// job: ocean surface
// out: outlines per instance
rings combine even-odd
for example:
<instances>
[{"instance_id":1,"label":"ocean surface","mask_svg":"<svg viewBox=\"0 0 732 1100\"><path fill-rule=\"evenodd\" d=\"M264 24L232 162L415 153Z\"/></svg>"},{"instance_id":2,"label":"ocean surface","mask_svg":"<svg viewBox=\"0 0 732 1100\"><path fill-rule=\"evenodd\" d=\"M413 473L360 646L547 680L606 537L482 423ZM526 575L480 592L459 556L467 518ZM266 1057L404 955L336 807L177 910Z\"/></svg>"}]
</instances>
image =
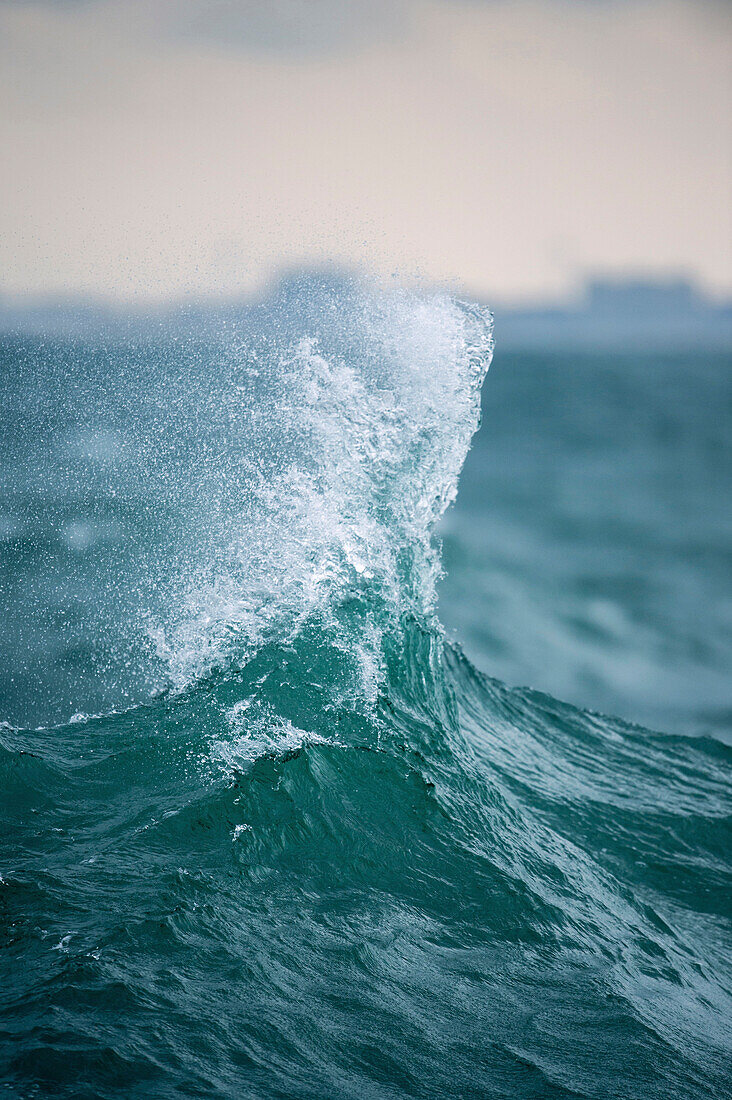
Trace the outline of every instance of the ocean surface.
<instances>
[{"instance_id":1,"label":"ocean surface","mask_svg":"<svg viewBox=\"0 0 732 1100\"><path fill-rule=\"evenodd\" d=\"M296 279L242 315L72 338L4 336L0 350L0 1095L12 1097L441 1098L660 1100L726 1097L732 1082L732 771L732 517L731 360L720 353L502 353L487 310L438 295Z\"/></svg>"}]
</instances>

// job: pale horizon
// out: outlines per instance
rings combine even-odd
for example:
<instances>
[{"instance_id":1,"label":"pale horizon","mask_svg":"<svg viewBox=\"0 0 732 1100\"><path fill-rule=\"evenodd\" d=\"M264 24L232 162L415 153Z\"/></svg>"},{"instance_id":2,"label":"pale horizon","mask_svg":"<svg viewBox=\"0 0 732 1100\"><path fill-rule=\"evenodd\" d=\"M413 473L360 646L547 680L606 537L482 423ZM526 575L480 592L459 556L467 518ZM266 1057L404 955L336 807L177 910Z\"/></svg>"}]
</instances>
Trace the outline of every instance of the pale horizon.
<instances>
[{"instance_id":1,"label":"pale horizon","mask_svg":"<svg viewBox=\"0 0 732 1100\"><path fill-rule=\"evenodd\" d=\"M0 297L89 297L124 302L258 294L285 269L325 265L439 285L493 300L526 302L575 296L588 275L691 279L713 298L732 294L729 199L732 177L729 131L732 18L729 6L704 0L654 0L619 2L420 0L391 4L282 3L233 7L196 0L121 4L119 0L55 3L0 2L0 141L9 154L0 168Z\"/></svg>"}]
</instances>

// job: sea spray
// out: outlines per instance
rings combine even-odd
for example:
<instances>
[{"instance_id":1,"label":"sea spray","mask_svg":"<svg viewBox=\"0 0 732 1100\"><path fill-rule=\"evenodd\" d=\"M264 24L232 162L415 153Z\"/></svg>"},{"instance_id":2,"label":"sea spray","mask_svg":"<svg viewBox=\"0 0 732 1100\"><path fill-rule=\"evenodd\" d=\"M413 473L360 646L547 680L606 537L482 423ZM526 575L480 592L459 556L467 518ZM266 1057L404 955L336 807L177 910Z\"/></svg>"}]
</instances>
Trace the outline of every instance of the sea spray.
<instances>
[{"instance_id":1,"label":"sea spray","mask_svg":"<svg viewBox=\"0 0 732 1100\"><path fill-rule=\"evenodd\" d=\"M196 476L203 490L195 506L194 538L184 538L163 620L153 631L158 650L177 689L232 662L241 666L268 642L288 643L313 622L351 658L351 683L333 687L373 700L378 680L383 632L408 614L423 622L433 617L440 562L434 524L456 495L459 473L480 417L480 388L492 354L490 313L445 297L349 285L308 291L305 300L287 300L287 325L276 318L277 341L268 338L266 363L241 347L236 407L227 406L227 427L221 424L221 402L205 402L222 434L196 461ZM291 338L293 318L304 326L304 334Z\"/></svg>"}]
</instances>

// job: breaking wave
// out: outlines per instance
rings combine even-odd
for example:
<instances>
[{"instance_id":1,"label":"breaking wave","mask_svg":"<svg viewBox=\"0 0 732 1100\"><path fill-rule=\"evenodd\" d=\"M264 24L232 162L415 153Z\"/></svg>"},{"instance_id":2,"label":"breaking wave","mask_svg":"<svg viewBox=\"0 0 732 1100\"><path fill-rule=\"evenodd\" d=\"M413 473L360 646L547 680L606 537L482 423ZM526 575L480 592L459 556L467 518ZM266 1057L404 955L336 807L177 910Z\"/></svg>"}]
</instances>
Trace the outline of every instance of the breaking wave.
<instances>
[{"instance_id":1,"label":"breaking wave","mask_svg":"<svg viewBox=\"0 0 732 1100\"><path fill-rule=\"evenodd\" d=\"M7 1086L19 1095L295 1097L708 1097L724 1094L730 1054L729 851L729 749L717 742L654 733L486 678L443 636L434 608L440 561L436 522L456 495L459 473L480 418L480 388L493 351L489 314L448 298L346 285L292 288L250 325L186 362L150 362L133 381L122 370L107 387L119 405L119 438L105 445L151 521L165 514L165 550L140 542L134 560L138 605L132 618L150 639L158 691L136 706L50 728L0 730L0 775L6 803L0 885L3 957L13 971L0 985L0 1042Z\"/></svg>"},{"instance_id":2,"label":"breaking wave","mask_svg":"<svg viewBox=\"0 0 732 1100\"><path fill-rule=\"evenodd\" d=\"M193 529L174 570L163 625L152 629L172 682L179 689L227 662L244 663L269 642L291 643L301 631L316 624L348 658L358 681L351 686L373 700L377 688L383 634L407 614L426 622L433 619L440 562L434 524L456 496L459 473L480 418L480 388L493 351L489 312L443 297L429 297L398 291L369 292L350 286L286 302L287 317L300 317L306 331L292 339L282 318L276 317L264 347L245 348L223 394L206 391L202 418L209 417L207 448L193 460L197 499L188 521Z\"/></svg>"}]
</instances>

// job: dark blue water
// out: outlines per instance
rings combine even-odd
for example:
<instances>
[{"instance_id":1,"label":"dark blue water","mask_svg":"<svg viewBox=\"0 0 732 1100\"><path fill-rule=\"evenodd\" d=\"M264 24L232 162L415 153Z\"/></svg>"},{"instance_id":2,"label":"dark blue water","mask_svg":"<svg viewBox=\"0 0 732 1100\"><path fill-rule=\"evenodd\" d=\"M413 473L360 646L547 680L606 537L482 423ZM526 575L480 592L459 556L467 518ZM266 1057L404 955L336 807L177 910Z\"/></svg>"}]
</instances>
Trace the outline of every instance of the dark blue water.
<instances>
[{"instance_id":1,"label":"dark blue water","mask_svg":"<svg viewBox=\"0 0 732 1100\"><path fill-rule=\"evenodd\" d=\"M725 1096L730 1084L730 608L730 362L719 355L501 355L491 361L490 319L480 310L437 297L305 285L227 325L72 341L13 337L3 340L0 751L4 803L0 823L0 1076L8 1096L688 1098Z\"/></svg>"}]
</instances>

